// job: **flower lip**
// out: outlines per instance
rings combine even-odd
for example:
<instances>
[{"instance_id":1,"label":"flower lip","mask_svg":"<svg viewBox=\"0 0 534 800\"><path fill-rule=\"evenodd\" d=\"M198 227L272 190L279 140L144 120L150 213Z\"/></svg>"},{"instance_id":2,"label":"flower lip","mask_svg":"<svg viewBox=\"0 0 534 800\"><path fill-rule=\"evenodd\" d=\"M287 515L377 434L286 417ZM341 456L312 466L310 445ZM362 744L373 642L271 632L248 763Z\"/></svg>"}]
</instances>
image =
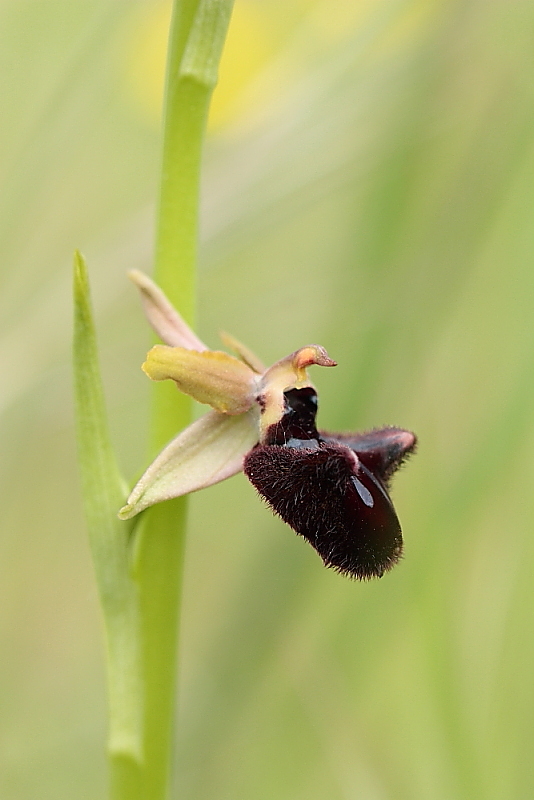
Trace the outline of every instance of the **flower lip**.
<instances>
[{"instance_id":1,"label":"flower lip","mask_svg":"<svg viewBox=\"0 0 534 800\"><path fill-rule=\"evenodd\" d=\"M245 457L244 472L260 494L277 514L316 549L326 565L352 577L363 580L381 576L400 560L403 548L400 524L387 489L388 479L415 444L415 437L410 432L389 428L347 437L347 443L316 429L317 395L311 386L284 392L285 412L281 419L267 429L262 443Z\"/></svg>"},{"instance_id":2,"label":"flower lip","mask_svg":"<svg viewBox=\"0 0 534 800\"><path fill-rule=\"evenodd\" d=\"M388 488L393 475L417 449L417 437L410 431L390 426L361 433L329 433L322 431L321 436L324 441L345 445L356 454L359 459L368 469L379 477L384 486Z\"/></svg>"},{"instance_id":3,"label":"flower lip","mask_svg":"<svg viewBox=\"0 0 534 800\"><path fill-rule=\"evenodd\" d=\"M317 449L296 449L281 445L260 445L246 456L244 468L247 476L261 495L281 518L312 545L327 566L351 577L361 579L380 577L400 560L402 552L402 538L400 524L390 499L376 477L356 460L350 450L343 445L321 442Z\"/></svg>"}]
</instances>

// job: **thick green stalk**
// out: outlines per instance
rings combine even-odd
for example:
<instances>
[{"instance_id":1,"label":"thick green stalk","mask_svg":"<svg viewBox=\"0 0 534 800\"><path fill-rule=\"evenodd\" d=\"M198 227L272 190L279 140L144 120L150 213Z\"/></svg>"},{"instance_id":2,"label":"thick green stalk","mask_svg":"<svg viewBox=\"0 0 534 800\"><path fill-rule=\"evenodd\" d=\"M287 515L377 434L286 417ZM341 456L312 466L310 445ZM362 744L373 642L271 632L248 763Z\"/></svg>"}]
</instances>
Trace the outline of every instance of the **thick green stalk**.
<instances>
[{"instance_id":1,"label":"thick green stalk","mask_svg":"<svg viewBox=\"0 0 534 800\"><path fill-rule=\"evenodd\" d=\"M231 12L232 0L178 0L175 4L170 32L164 120L162 179L157 229L155 279L189 323L193 321L198 228L198 214L201 153L211 95L217 79L217 69ZM141 637L143 650L145 714L143 740L144 766L144 797L148 800L163 800L168 794L174 706L179 605L186 523L186 500L182 498L149 509L144 515L138 540L135 567L141 595ZM151 428L152 455L190 421L190 401L177 393L174 387L158 384L154 386L153 414Z\"/></svg>"}]
</instances>

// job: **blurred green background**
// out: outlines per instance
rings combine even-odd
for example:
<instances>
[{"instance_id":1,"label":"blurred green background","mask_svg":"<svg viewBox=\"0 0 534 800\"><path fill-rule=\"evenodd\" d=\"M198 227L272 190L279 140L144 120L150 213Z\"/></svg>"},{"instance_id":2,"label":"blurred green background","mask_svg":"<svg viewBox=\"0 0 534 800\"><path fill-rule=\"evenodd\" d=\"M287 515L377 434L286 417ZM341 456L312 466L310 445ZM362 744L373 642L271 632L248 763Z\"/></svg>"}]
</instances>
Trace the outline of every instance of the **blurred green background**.
<instances>
[{"instance_id":1,"label":"blurred green background","mask_svg":"<svg viewBox=\"0 0 534 800\"><path fill-rule=\"evenodd\" d=\"M175 793L182 800L512 800L534 797L534 561L532 463L534 249L534 3L494 0L237 0L214 104L205 158L198 310L198 333L214 347L219 329L229 329L268 363L309 342L320 342L339 363L337 370L312 373L321 394L320 426L348 430L393 423L419 433L420 451L395 482L394 496L405 533L405 559L392 573L371 584L356 584L323 569L315 552L268 512L242 475L192 498L186 569ZM2 510L0 574L0 797L10 800L92 800L106 797L105 692L100 615L79 499L73 438L70 362L70 267L73 248L82 249L90 266L111 424L122 464L132 479L146 464L147 381L139 369L150 338L126 269L150 270L159 159L159 113L169 3L152 0L3 0L0 4L0 66L3 112L0 131Z\"/></svg>"}]
</instances>

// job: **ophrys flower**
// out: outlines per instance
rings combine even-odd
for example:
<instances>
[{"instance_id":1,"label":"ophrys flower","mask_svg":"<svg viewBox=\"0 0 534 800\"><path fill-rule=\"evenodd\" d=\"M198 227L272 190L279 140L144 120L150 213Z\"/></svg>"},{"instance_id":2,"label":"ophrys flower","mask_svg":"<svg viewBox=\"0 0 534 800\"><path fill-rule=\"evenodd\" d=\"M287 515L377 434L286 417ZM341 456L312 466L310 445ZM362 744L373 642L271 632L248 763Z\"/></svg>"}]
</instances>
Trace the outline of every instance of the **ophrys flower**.
<instances>
[{"instance_id":1,"label":"ophrys flower","mask_svg":"<svg viewBox=\"0 0 534 800\"><path fill-rule=\"evenodd\" d=\"M215 484L242 470L275 512L316 549L326 565L358 579L378 578L398 561L402 553L401 527L389 495L390 478L415 447L417 437L407 430L389 427L358 434L330 434L316 430L317 393L307 374L308 366L336 366L321 345L306 345L266 369L253 353L231 336L225 335L222 341L237 354L209 350L189 328L156 285L142 273L135 272L130 275L140 289L147 318L165 345L157 345L149 351L143 370L154 381L173 379L179 389L213 409L189 426L165 447L135 486L119 516L126 520L153 504Z\"/></svg>"}]
</instances>

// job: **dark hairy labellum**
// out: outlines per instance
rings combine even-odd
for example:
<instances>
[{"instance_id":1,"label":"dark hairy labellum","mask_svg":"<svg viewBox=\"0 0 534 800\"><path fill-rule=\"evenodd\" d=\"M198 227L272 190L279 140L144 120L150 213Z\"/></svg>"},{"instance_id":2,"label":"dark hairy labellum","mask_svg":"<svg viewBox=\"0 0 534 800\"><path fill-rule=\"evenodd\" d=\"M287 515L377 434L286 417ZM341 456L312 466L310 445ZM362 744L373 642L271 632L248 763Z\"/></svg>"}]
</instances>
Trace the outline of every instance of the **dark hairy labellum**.
<instances>
[{"instance_id":1,"label":"dark hairy labellum","mask_svg":"<svg viewBox=\"0 0 534 800\"><path fill-rule=\"evenodd\" d=\"M316 549L326 566L360 580L380 577L397 563L402 554L402 537L400 525L388 492L390 479L408 455L415 450L416 436L411 432L391 427L355 434L330 434L316 430L317 396L312 388L285 391L285 413L282 420L269 428L265 440L246 456L244 464L245 474L275 512Z\"/></svg>"}]
</instances>

